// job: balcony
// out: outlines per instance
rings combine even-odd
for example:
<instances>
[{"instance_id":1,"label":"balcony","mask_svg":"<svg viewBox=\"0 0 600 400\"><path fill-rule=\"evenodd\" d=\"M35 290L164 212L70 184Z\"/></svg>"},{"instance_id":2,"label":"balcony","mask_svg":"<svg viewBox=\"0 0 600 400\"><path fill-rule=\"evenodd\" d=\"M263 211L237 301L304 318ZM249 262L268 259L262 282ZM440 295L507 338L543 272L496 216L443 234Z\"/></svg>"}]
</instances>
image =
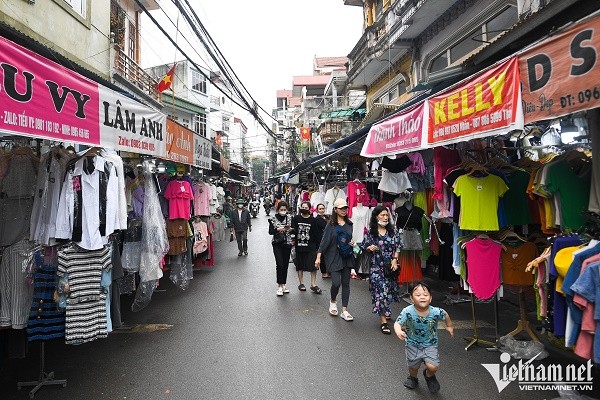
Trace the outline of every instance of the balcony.
<instances>
[{"instance_id":1,"label":"balcony","mask_svg":"<svg viewBox=\"0 0 600 400\"><path fill-rule=\"evenodd\" d=\"M157 90L158 81L156 80L142 69L135 61L128 56L117 46L115 46L115 64L114 62L115 73L119 75L131 84L137 87L145 94L155 100L160 102L161 95Z\"/></svg>"}]
</instances>

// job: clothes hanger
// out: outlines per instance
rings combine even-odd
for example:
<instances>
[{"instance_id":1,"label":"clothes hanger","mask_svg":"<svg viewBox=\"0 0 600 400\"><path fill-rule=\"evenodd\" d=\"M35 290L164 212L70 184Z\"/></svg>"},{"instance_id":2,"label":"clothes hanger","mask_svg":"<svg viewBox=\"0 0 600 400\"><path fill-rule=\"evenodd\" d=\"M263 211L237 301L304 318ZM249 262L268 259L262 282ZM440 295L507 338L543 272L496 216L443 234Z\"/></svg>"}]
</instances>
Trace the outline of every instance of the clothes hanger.
<instances>
[{"instance_id":1,"label":"clothes hanger","mask_svg":"<svg viewBox=\"0 0 600 400\"><path fill-rule=\"evenodd\" d=\"M527 240L520 236L516 233L513 231L507 229L499 233L497 236L500 241L504 241L504 240L512 238L512 239L516 239L523 242L527 242Z\"/></svg>"}]
</instances>

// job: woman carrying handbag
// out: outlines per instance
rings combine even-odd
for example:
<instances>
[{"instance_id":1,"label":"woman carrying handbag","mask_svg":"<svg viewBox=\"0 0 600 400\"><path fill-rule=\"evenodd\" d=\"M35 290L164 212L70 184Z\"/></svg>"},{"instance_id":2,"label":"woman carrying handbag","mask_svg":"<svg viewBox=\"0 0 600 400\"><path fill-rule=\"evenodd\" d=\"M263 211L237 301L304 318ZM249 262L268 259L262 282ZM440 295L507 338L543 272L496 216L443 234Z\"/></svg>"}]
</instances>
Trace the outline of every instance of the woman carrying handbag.
<instances>
[{"instance_id":1,"label":"woman carrying handbag","mask_svg":"<svg viewBox=\"0 0 600 400\"><path fill-rule=\"evenodd\" d=\"M398 258L402 245L400 237L390 220L389 213L386 207L376 206L372 212L368 230L360 246L366 254L363 256L371 258L369 273L369 289L371 294L373 307L372 312L378 315L380 320L380 329L383 334L392 334L387 321L391 318L391 303L400 301L400 297L397 279L399 272Z\"/></svg>"}]
</instances>

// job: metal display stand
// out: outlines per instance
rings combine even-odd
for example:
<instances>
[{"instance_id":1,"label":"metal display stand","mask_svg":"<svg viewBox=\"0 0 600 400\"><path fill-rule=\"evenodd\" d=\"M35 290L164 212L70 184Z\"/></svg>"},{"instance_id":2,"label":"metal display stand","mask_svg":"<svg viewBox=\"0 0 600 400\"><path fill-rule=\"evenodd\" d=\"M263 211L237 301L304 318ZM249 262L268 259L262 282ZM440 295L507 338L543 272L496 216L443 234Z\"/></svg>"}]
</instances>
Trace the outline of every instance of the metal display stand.
<instances>
[{"instance_id":1,"label":"metal display stand","mask_svg":"<svg viewBox=\"0 0 600 400\"><path fill-rule=\"evenodd\" d=\"M474 297L471 293L472 318L473 318L474 331L473 336L469 337L464 337L465 340L469 342L465 347L465 350L468 351L473 345L478 344L482 344L490 347L487 348L488 351L499 351L497 344L499 339L498 326L499 322L497 292L494 296L494 314L495 319L494 323L495 327L495 336L494 341L487 340L480 338L478 334L477 321L475 313L475 306Z\"/></svg>"},{"instance_id":2,"label":"metal display stand","mask_svg":"<svg viewBox=\"0 0 600 400\"><path fill-rule=\"evenodd\" d=\"M54 371L47 373L44 371L45 367L45 344L42 340L40 350L40 369L39 376L37 381L19 382L17 384L18 391L24 387L35 386L29 393L29 398L33 399L36 393L40 389L45 386L62 386L63 388L67 386L67 379L54 379Z\"/></svg>"}]
</instances>

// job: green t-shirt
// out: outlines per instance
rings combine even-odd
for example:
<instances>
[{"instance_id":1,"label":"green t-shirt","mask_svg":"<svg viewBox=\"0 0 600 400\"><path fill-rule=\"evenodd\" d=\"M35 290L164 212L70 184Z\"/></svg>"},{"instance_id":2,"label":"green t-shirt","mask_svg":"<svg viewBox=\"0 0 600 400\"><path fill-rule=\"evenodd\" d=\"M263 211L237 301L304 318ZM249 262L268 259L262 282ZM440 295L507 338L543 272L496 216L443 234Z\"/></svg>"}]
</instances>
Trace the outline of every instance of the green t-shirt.
<instances>
[{"instance_id":1,"label":"green t-shirt","mask_svg":"<svg viewBox=\"0 0 600 400\"><path fill-rule=\"evenodd\" d=\"M516 170L509 175L508 180L508 190L503 196L504 208L508 225L523 225L531 223L531 214L530 214L528 198L526 191L530 180L530 174L523 170Z\"/></svg>"},{"instance_id":2,"label":"green t-shirt","mask_svg":"<svg viewBox=\"0 0 600 400\"><path fill-rule=\"evenodd\" d=\"M566 161L562 160L553 165L548 166L547 178L545 184L546 189L552 193L560 193L561 230L568 229L577 230L586 223L582 213L588 209L590 187L590 182L582 179L577 176Z\"/></svg>"},{"instance_id":3,"label":"green t-shirt","mask_svg":"<svg viewBox=\"0 0 600 400\"><path fill-rule=\"evenodd\" d=\"M468 175L464 175L458 178L454 185L454 193L461 198L461 209L459 223L459 227L464 230L489 231L495 231L499 230L498 216L498 206L499 198L503 196L509 188L500 177L491 174L484 177L478 178Z\"/></svg>"}]
</instances>

